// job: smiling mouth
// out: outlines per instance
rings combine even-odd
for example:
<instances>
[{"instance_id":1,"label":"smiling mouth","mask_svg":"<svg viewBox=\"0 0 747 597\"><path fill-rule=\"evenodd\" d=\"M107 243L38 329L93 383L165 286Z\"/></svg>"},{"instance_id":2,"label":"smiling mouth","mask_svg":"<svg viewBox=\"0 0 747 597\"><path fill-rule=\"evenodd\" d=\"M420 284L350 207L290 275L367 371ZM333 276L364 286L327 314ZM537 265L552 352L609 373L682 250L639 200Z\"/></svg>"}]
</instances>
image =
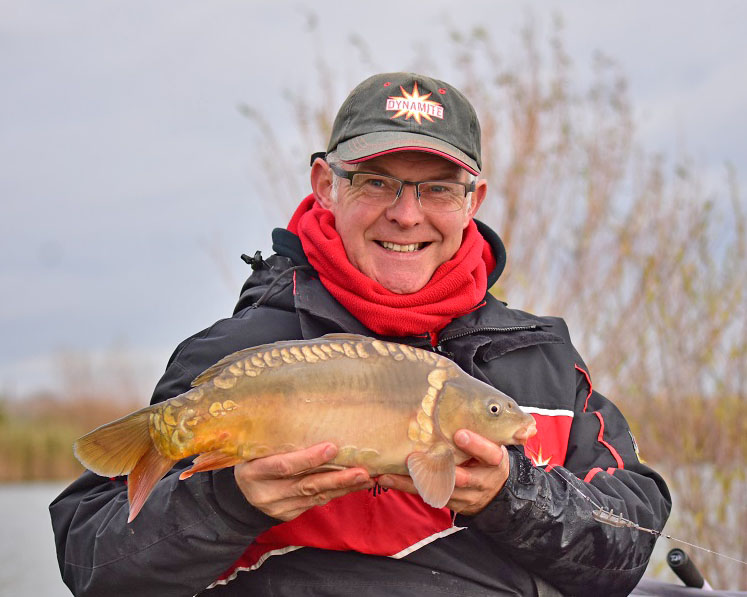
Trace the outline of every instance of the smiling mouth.
<instances>
[{"instance_id":1,"label":"smiling mouth","mask_svg":"<svg viewBox=\"0 0 747 597\"><path fill-rule=\"evenodd\" d=\"M376 241L379 245L388 250L397 252L401 252L405 253L414 252L422 249L430 243L425 242L413 243L404 245L391 242L387 241Z\"/></svg>"}]
</instances>

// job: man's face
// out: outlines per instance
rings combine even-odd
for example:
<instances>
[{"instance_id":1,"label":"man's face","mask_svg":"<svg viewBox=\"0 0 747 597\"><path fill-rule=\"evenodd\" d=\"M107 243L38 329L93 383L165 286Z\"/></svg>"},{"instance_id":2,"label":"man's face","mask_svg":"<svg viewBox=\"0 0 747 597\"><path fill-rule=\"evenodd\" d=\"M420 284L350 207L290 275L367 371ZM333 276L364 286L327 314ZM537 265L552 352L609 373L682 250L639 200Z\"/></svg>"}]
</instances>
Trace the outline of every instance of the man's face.
<instances>
[{"instance_id":1,"label":"man's face","mask_svg":"<svg viewBox=\"0 0 747 597\"><path fill-rule=\"evenodd\" d=\"M349 260L356 268L392 292L403 294L416 292L426 285L438 267L453 256L461 245L463 232L485 196L485 181L480 181L473 195L471 206L467 210L467 199L464 207L457 212L436 213L422 210L418 202L414 185L406 185L394 205L387 207L373 206L354 200L349 181L340 179L337 201L322 202L335 216L336 226ZM437 180L467 182L470 176L465 170L445 159L431 154L419 152L398 152L369 160L360 164L359 171L380 173L411 181Z\"/></svg>"}]
</instances>

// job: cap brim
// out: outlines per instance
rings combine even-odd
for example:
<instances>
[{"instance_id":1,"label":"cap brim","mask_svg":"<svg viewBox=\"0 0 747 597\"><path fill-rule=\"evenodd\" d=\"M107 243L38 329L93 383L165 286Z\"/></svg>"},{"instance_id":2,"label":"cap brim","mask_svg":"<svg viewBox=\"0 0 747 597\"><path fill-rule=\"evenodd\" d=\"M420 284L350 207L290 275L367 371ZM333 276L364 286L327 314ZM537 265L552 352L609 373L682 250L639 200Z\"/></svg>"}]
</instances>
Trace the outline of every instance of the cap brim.
<instances>
[{"instance_id":1,"label":"cap brim","mask_svg":"<svg viewBox=\"0 0 747 597\"><path fill-rule=\"evenodd\" d=\"M413 133L387 131L370 133L353 138L338 144L335 150L342 161L350 163L362 162L385 154L402 151L422 151L437 155L455 163L475 175L479 175L479 169L476 161L454 146L442 140L426 135Z\"/></svg>"}]
</instances>

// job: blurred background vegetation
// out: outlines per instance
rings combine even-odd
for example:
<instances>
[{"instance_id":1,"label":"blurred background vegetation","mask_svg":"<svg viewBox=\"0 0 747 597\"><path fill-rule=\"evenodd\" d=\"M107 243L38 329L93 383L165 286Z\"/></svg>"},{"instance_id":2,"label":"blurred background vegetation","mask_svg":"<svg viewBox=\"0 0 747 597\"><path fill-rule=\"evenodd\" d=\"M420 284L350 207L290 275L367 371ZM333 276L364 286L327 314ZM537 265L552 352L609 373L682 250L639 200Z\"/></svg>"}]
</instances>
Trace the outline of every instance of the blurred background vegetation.
<instances>
[{"instance_id":1,"label":"blurred background vegetation","mask_svg":"<svg viewBox=\"0 0 747 597\"><path fill-rule=\"evenodd\" d=\"M498 54L488 30L452 31L450 41L459 78L450 81L472 99L482 122L484 173L492 189L478 217L500 232L508 251L508 267L492 292L513 307L566 317L576 344L590 367L595 387L617 403L630 422L645 460L665 476L673 493L674 509L667 533L747 561L747 404L745 393L747 386L747 248L745 207L732 166L726 162L717 181L685 152L671 156L651 152L637 141L635 112L625 75L609 56L594 55L590 72L577 70L564 50L562 24L558 18L548 39L537 39L535 26L526 25L509 56ZM22 401L0 399L0 481L73 478L81 469L70 453L71 442L84 432L145 404L128 383L126 367L112 381L112 366L96 371L67 355L59 393L32 396ZM334 66L318 54L307 58L321 85L317 98L289 90L286 99L303 140L302 147L286 147L262 113L247 105L240 107L257 139L257 154L249 156L254 184L277 201L272 204L287 218L307 191L308 154L325 147L335 110L355 81L334 76ZM714 587L747 588L747 567L700 552L690 552ZM379 70L365 41L352 36L349 48L372 73ZM423 48L403 67L440 77Z\"/></svg>"}]
</instances>

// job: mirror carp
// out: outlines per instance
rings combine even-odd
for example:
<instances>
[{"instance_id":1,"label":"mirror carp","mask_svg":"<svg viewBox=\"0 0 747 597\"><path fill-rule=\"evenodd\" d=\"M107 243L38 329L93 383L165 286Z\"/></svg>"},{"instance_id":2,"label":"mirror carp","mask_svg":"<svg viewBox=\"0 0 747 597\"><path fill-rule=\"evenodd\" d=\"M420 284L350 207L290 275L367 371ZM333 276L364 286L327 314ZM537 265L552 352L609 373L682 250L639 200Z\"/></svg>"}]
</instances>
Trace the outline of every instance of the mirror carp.
<instances>
[{"instance_id":1,"label":"mirror carp","mask_svg":"<svg viewBox=\"0 0 747 597\"><path fill-rule=\"evenodd\" d=\"M111 477L128 475L129 523L136 517L156 483L181 459L198 454L191 468L181 473L182 480L195 473L233 466L241 461L301 449L323 441L335 443L339 454L324 469L362 466L373 476L386 473L409 474L424 502L439 509L448 502L455 484L455 467L469 458L454 445L453 434L466 427L498 444L522 444L537 432L534 419L505 394L465 373L448 358L426 350L352 334L330 334L317 339L285 341L248 348L226 356L195 379L190 390L168 400L144 408L94 430L74 442L74 454L85 467L100 475Z\"/></svg>"}]
</instances>

